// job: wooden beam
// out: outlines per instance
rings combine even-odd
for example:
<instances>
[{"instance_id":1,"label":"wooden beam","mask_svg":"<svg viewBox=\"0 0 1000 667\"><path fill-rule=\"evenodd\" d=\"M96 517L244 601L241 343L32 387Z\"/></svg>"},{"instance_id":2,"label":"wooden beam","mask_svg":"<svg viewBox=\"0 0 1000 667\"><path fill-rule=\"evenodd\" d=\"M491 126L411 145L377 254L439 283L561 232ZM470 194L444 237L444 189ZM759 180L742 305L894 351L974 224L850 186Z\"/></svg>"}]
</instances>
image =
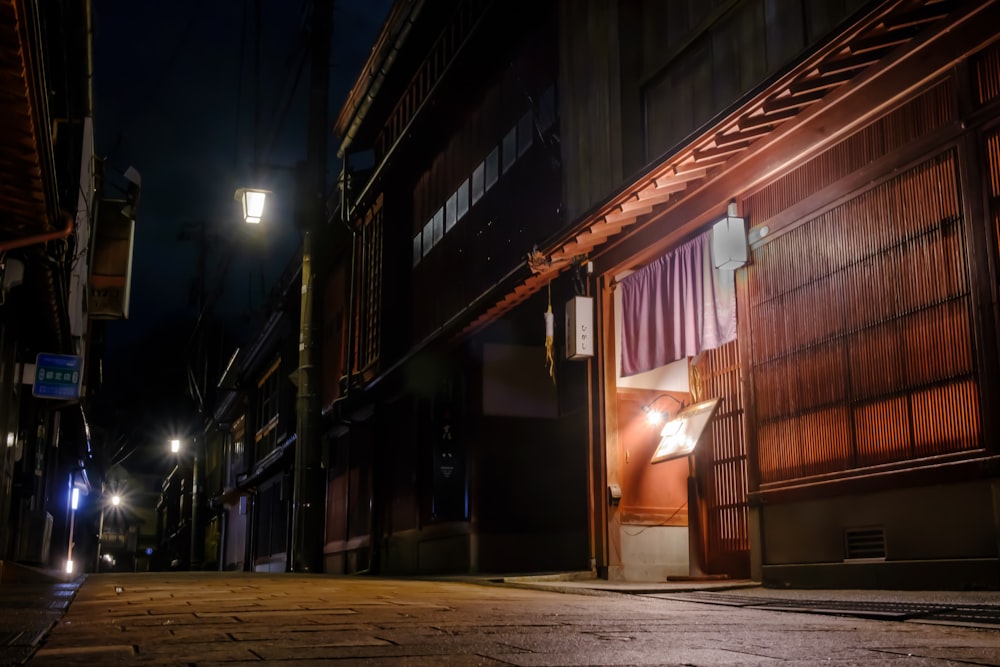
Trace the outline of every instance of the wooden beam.
<instances>
[{"instance_id":1,"label":"wooden beam","mask_svg":"<svg viewBox=\"0 0 1000 667\"><path fill-rule=\"evenodd\" d=\"M855 70L846 69L827 74L798 79L789 86L790 93L797 94L814 90L827 89L835 87L848 81L856 74Z\"/></svg>"},{"instance_id":2,"label":"wooden beam","mask_svg":"<svg viewBox=\"0 0 1000 667\"><path fill-rule=\"evenodd\" d=\"M769 124L777 124L794 117L799 112L799 108L789 108L778 111L745 116L738 123L740 128L747 129Z\"/></svg>"},{"instance_id":3,"label":"wooden beam","mask_svg":"<svg viewBox=\"0 0 1000 667\"><path fill-rule=\"evenodd\" d=\"M827 90L814 90L798 94L791 94L768 99L764 104L764 110L769 113L771 112L792 109L797 109L814 103L825 97Z\"/></svg>"},{"instance_id":4,"label":"wooden beam","mask_svg":"<svg viewBox=\"0 0 1000 667\"><path fill-rule=\"evenodd\" d=\"M703 149L701 148L695 149L694 154L695 160L699 162L719 157L727 156L745 149L749 147L751 141L741 141L722 145L718 145Z\"/></svg>"}]
</instances>

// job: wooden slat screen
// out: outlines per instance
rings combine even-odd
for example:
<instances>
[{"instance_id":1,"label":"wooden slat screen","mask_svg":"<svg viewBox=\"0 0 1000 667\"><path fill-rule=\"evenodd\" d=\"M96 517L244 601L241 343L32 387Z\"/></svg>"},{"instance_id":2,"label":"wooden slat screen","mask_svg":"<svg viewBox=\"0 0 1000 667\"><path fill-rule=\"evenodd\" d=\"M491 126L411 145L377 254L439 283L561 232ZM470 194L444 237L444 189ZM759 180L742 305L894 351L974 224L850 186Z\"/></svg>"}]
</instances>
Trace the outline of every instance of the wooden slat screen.
<instances>
[{"instance_id":1,"label":"wooden slat screen","mask_svg":"<svg viewBox=\"0 0 1000 667\"><path fill-rule=\"evenodd\" d=\"M993 221L994 237L998 244L998 252L1000 252L1000 130L989 135L986 140L986 157L990 180L990 193L989 212Z\"/></svg>"},{"instance_id":2,"label":"wooden slat screen","mask_svg":"<svg viewBox=\"0 0 1000 667\"><path fill-rule=\"evenodd\" d=\"M948 153L925 163L826 212L754 251L753 263L748 267L748 309L756 416L757 464L762 485L972 449L981 445L979 401L972 341L967 253L960 208L954 154Z\"/></svg>"},{"instance_id":3,"label":"wooden slat screen","mask_svg":"<svg viewBox=\"0 0 1000 667\"><path fill-rule=\"evenodd\" d=\"M721 347L704 353L692 367L695 400L704 400L713 397L722 397L722 403L710 427L710 435L705 442L711 447L699 450L697 465L703 480L702 493L706 506L706 555L709 572L725 573L734 578L749 577L748 494L747 457L744 422L744 405L739 351L737 340Z\"/></svg>"},{"instance_id":4,"label":"wooden slat screen","mask_svg":"<svg viewBox=\"0 0 1000 667\"><path fill-rule=\"evenodd\" d=\"M367 215L360 229L361 240L358 251L357 322L355 370L366 370L374 366L378 361L380 352L381 330L382 249L383 243L383 210L380 197L375 206Z\"/></svg>"},{"instance_id":5,"label":"wooden slat screen","mask_svg":"<svg viewBox=\"0 0 1000 667\"><path fill-rule=\"evenodd\" d=\"M1000 97L1000 45L994 45L975 57L974 64L976 91L976 95L979 105L985 104Z\"/></svg>"},{"instance_id":6,"label":"wooden slat screen","mask_svg":"<svg viewBox=\"0 0 1000 667\"><path fill-rule=\"evenodd\" d=\"M802 166L788 173L746 199L744 203L744 213L756 225L764 224L771 218L807 196L817 192L927 133L950 122L955 119L954 85L951 79L945 79L912 100L825 151Z\"/></svg>"}]
</instances>

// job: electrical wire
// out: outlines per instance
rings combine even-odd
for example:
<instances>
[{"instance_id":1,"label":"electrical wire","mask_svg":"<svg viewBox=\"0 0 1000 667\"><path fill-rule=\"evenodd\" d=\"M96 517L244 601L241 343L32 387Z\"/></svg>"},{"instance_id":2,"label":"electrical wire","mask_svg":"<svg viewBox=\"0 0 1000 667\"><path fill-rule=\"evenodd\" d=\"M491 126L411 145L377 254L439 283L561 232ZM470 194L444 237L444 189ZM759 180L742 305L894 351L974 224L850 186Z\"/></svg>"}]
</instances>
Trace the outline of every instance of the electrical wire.
<instances>
[{"instance_id":1,"label":"electrical wire","mask_svg":"<svg viewBox=\"0 0 1000 667\"><path fill-rule=\"evenodd\" d=\"M621 522L620 518L616 512L615 515L615 521L619 526L624 534L631 537L637 536L649 529L655 527L662 527L668 525L671 520L682 510L687 508L688 504L686 500L682 505L677 508L673 513L661 522L644 526L635 532L629 532Z\"/></svg>"}]
</instances>

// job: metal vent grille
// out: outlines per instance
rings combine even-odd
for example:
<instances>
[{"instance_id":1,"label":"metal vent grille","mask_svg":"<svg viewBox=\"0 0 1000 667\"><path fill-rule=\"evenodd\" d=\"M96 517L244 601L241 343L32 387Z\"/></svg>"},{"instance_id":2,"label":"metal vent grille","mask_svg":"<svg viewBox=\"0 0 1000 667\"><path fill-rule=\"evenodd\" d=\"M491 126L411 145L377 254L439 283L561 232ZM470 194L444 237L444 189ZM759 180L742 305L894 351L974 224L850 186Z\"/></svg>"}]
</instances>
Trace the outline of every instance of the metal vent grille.
<instances>
[{"instance_id":1,"label":"metal vent grille","mask_svg":"<svg viewBox=\"0 0 1000 667\"><path fill-rule=\"evenodd\" d=\"M845 530L845 560L866 559L886 559L885 531L883 527L868 527L866 528L855 528Z\"/></svg>"}]
</instances>

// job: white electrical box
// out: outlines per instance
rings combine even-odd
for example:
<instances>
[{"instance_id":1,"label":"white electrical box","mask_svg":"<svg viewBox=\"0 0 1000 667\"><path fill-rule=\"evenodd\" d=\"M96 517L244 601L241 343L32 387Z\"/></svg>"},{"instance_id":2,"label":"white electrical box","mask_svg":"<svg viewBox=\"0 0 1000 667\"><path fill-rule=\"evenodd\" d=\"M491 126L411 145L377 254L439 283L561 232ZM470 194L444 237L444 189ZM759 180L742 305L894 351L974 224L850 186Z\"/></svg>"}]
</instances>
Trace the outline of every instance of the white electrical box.
<instances>
[{"instance_id":1,"label":"white electrical box","mask_svg":"<svg viewBox=\"0 0 1000 667\"><path fill-rule=\"evenodd\" d=\"M576 296L565 304L566 358L570 360L592 358L594 353L593 297Z\"/></svg>"}]
</instances>

